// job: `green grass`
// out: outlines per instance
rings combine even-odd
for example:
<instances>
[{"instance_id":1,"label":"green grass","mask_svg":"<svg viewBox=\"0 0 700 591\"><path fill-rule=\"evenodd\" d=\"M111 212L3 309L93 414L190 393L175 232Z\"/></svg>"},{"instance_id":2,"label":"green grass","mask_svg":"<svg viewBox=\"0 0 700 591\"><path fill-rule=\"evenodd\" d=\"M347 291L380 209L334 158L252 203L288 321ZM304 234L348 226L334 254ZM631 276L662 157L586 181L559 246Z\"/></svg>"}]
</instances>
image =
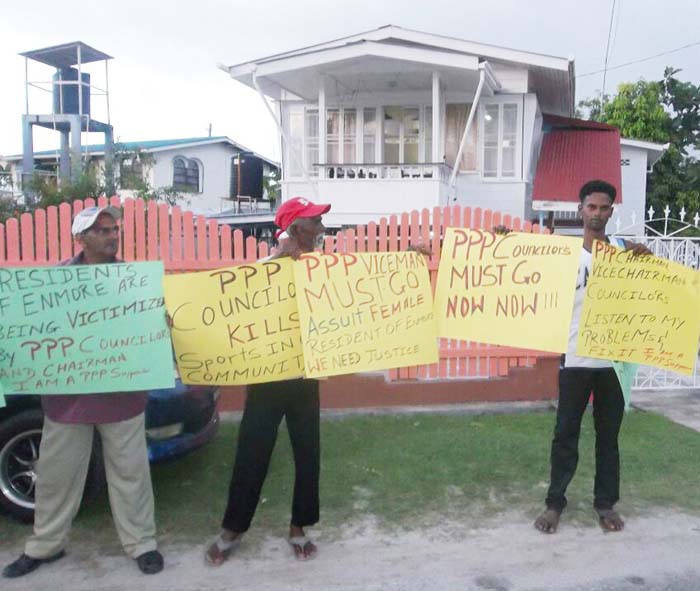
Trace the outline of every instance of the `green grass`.
<instances>
[{"instance_id":1,"label":"green grass","mask_svg":"<svg viewBox=\"0 0 700 591\"><path fill-rule=\"evenodd\" d=\"M322 422L322 476L321 487L322 523L327 531L372 513L386 527L419 525L438 516L467 519L494 515L514 508L534 516L542 505L549 473L549 451L554 413L518 415L482 416L403 416L357 417ZM700 435L654 414L634 412L625 417L621 438L622 474L622 509L627 515L641 513L652 507L665 507L700 514L700 498L697 494ZM159 537L162 541L199 543L217 531L225 502L237 435L237 425L224 424L213 443L181 460L153 467ZM293 461L286 431L282 428L252 531L255 535L283 535L289 519L293 481ZM593 420L589 414L584 421L580 446L581 458L575 479L569 490L569 519L590 518L593 480ZM105 496L80 511L72 538L88 537L106 551L119 549ZM15 545L30 531L25 527L0 517L0 549Z\"/></svg>"}]
</instances>

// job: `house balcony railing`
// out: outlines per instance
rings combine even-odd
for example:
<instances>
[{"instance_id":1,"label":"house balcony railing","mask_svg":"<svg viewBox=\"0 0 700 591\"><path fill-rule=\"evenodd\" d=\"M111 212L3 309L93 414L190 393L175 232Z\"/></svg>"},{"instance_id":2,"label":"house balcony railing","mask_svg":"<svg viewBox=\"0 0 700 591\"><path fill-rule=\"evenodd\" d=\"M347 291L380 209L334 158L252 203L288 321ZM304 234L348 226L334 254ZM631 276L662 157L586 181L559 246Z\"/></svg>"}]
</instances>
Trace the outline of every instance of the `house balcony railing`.
<instances>
[{"instance_id":1,"label":"house balcony railing","mask_svg":"<svg viewBox=\"0 0 700 591\"><path fill-rule=\"evenodd\" d=\"M444 162L437 163L420 163L416 164L394 163L360 163L326 164L314 163L312 173L314 177L329 180L362 181L382 179L389 180L435 179L447 183L453 168Z\"/></svg>"},{"instance_id":2,"label":"house balcony railing","mask_svg":"<svg viewBox=\"0 0 700 591\"><path fill-rule=\"evenodd\" d=\"M580 220L579 213L576 211L555 211L553 214L553 219L556 221L566 220L567 221L573 221Z\"/></svg>"},{"instance_id":3,"label":"house balcony railing","mask_svg":"<svg viewBox=\"0 0 700 591\"><path fill-rule=\"evenodd\" d=\"M221 198L222 206L226 207L230 206L232 213L244 215L259 213L271 213L273 210L274 203L266 199L259 199L248 196L237 196L233 197Z\"/></svg>"}]
</instances>

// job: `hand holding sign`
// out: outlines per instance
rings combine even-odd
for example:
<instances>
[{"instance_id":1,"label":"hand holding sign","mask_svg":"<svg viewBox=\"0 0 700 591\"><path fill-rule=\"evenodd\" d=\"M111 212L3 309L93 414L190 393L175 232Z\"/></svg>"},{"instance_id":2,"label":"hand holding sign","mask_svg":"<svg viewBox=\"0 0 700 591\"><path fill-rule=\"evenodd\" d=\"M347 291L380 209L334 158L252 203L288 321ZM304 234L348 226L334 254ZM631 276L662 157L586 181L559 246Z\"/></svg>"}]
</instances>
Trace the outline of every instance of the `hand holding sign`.
<instances>
[{"instance_id":1,"label":"hand holding sign","mask_svg":"<svg viewBox=\"0 0 700 591\"><path fill-rule=\"evenodd\" d=\"M623 250L597 240L593 246L593 268L589 278L580 322L577 355L644 364L691 375L696 362L698 341L700 333L700 273L674 262L651 256L638 256L634 250Z\"/></svg>"}]
</instances>

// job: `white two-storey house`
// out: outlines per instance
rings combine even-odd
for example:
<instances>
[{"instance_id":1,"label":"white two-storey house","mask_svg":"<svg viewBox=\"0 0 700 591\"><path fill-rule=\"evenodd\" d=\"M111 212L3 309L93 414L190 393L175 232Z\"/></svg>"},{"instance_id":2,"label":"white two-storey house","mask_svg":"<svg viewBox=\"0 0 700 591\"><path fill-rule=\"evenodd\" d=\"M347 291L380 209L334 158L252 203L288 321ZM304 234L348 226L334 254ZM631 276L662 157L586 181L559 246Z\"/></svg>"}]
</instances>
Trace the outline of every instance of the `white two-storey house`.
<instances>
[{"instance_id":1,"label":"white two-storey house","mask_svg":"<svg viewBox=\"0 0 700 591\"><path fill-rule=\"evenodd\" d=\"M602 178L621 188L620 139L616 129L603 126L581 129L572 118L575 104L574 62L570 59L510 49L394 27L386 27L232 66L221 66L234 79L259 91L277 120L282 141L282 200L298 195L333 204L326 223L334 227L364 223L386 215L450 204L487 208L523 218L545 220L551 212L568 211L580 185L592 178ZM546 149L548 161L542 164L538 158L553 129L557 144ZM567 171L551 169L564 148ZM541 186L548 190L534 195L536 176L543 176ZM603 150L608 162L590 156L589 151Z\"/></svg>"}]
</instances>

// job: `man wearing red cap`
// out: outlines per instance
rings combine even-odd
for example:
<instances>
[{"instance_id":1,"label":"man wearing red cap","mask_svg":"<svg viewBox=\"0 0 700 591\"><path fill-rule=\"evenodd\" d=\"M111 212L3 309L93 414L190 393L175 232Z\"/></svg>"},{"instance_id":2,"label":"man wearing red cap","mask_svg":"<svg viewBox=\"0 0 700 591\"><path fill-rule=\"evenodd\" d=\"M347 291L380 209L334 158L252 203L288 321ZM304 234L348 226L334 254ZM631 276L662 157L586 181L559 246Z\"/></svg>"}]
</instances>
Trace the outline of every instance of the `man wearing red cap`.
<instances>
[{"instance_id":1,"label":"man wearing red cap","mask_svg":"<svg viewBox=\"0 0 700 591\"><path fill-rule=\"evenodd\" d=\"M281 420L285 418L293 451L295 466L295 480L289 536L289 542L298 560L309 560L317 554L317 546L306 536L303 528L315 524L319 518L320 430L319 386L316 380L299 378L248 386L245 407L240 427L237 449L227 506L222 524L222 531L206 549L205 561L212 566L220 566L239 545L242 535L248 530L257 506ZM313 251L318 238L325 231L321 216L330 210L330 205L313 203L299 196L285 202L277 211L274 223L280 228L275 237L287 236L280 243L280 250L266 260L285 257L296 259L303 253Z\"/></svg>"}]
</instances>

